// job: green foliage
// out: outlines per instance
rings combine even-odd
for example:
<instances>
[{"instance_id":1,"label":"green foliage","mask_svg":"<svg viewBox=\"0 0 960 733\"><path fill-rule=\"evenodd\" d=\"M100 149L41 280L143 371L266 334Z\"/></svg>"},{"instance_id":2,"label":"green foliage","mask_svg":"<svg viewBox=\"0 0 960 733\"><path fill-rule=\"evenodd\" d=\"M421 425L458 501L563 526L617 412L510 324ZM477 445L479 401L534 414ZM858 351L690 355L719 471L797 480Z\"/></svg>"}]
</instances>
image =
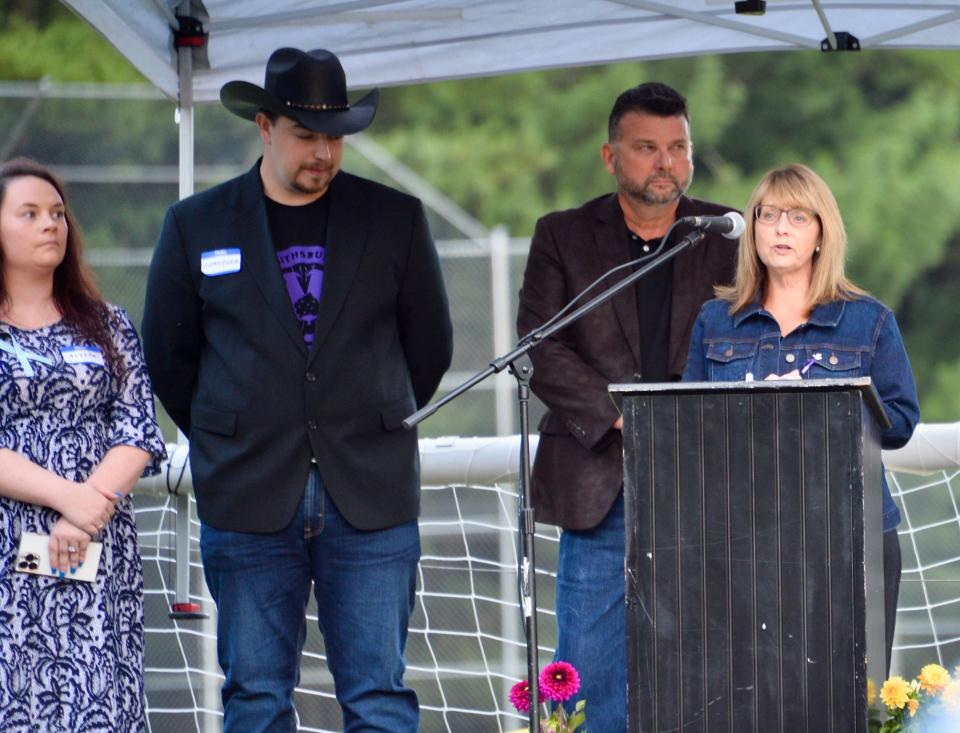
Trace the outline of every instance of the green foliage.
<instances>
[{"instance_id":1,"label":"green foliage","mask_svg":"<svg viewBox=\"0 0 960 733\"><path fill-rule=\"evenodd\" d=\"M57 3L33 0L29 3L5 3L0 8L0 79L20 79L35 80L47 77L54 81L117 82L133 82L144 81L142 77L126 59L88 25Z\"/></svg>"}]
</instances>

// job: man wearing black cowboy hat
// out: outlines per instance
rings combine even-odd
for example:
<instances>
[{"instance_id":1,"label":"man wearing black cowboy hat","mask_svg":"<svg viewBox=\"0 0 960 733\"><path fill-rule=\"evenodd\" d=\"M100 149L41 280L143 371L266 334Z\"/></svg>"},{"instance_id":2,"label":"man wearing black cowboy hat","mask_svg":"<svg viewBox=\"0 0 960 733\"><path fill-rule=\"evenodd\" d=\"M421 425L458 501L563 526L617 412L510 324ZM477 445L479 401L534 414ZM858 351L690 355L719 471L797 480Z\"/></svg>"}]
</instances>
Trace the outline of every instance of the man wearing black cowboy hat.
<instances>
[{"instance_id":1,"label":"man wearing black cowboy hat","mask_svg":"<svg viewBox=\"0 0 960 733\"><path fill-rule=\"evenodd\" d=\"M231 112L257 123L264 155L248 173L173 205L168 212L150 270L143 327L144 345L156 394L190 442L191 469L201 525L201 551L207 582L218 609L218 656L226 677L222 692L226 732L294 731L293 687L297 684L309 589L313 581L328 662L347 731L413 732L418 728L417 696L403 685L403 654L419 556L419 468L416 432L402 430L401 420L430 399L451 360L452 330L438 260L419 200L340 170L345 135L365 129L373 119L379 95L376 90L352 105L348 102L344 72L333 53L285 48L274 52L268 61L264 87L238 81L224 85L220 99Z\"/></svg>"}]
</instances>

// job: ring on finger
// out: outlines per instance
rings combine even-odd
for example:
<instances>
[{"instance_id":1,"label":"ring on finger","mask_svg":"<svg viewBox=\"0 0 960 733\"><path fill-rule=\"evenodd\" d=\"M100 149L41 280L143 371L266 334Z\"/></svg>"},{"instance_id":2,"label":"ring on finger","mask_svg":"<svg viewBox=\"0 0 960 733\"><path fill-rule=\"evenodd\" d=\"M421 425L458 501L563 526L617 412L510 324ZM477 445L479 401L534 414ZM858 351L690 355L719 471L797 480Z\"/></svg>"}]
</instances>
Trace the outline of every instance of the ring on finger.
<instances>
[{"instance_id":1,"label":"ring on finger","mask_svg":"<svg viewBox=\"0 0 960 733\"><path fill-rule=\"evenodd\" d=\"M67 549L68 553L73 554L78 552L78 548L76 546L70 545Z\"/></svg>"}]
</instances>

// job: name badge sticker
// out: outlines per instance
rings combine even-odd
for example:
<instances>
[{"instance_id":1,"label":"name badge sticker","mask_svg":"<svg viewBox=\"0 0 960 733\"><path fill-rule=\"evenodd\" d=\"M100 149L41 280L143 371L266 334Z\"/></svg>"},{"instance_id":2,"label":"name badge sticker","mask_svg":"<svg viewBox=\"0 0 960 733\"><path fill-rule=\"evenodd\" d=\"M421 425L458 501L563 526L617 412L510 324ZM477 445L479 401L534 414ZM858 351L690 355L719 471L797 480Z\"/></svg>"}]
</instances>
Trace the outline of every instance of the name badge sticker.
<instances>
[{"instance_id":1,"label":"name badge sticker","mask_svg":"<svg viewBox=\"0 0 960 733\"><path fill-rule=\"evenodd\" d=\"M241 268L241 250L238 248L226 248L222 249L208 250L201 253L201 271L204 275L213 277L239 272Z\"/></svg>"},{"instance_id":2,"label":"name badge sticker","mask_svg":"<svg viewBox=\"0 0 960 733\"><path fill-rule=\"evenodd\" d=\"M104 357L99 347L90 345L91 346L70 346L61 348L61 353L65 363L70 364L92 364L100 366L105 366Z\"/></svg>"}]
</instances>

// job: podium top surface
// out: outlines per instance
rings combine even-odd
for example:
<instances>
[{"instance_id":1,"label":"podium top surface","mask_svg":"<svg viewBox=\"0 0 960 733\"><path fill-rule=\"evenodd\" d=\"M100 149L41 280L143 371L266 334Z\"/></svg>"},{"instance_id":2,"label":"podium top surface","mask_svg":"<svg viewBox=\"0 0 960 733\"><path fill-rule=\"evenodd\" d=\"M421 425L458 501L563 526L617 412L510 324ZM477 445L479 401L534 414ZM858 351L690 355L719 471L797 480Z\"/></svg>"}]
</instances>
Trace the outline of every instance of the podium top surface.
<instances>
[{"instance_id":1,"label":"podium top surface","mask_svg":"<svg viewBox=\"0 0 960 733\"><path fill-rule=\"evenodd\" d=\"M828 391L833 392L855 390L861 392L881 429L887 429L891 424L870 377L858 377L838 379L786 379L751 381L677 382L651 383L631 383L609 384L608 390L620 411L623 397L643 395L720 394L737 393L747 394L764 393L807 392Z\"/></svg>"}]
</instances>

